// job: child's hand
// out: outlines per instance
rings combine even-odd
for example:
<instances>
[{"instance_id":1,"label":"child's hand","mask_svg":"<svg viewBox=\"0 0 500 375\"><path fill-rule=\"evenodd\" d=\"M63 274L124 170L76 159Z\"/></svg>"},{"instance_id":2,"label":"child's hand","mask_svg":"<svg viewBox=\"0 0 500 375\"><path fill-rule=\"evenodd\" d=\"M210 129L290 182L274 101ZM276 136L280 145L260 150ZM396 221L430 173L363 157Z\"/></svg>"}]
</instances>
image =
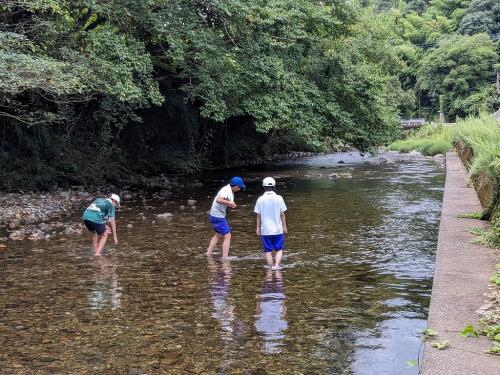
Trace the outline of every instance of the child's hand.
<instances>
[{"instance_id":1,"label":"child's hand","mask_svg":"<svg viewBox=\"0 0 500 375\"><path fill-rule=\"evenodd\" d=\"M228 205L230 208L235 209L237 206L234 202L230 202Z\"/></svg>"},{"instance_id":2,"label":"child's hand","mask_svg":"<svg viewBox=\"0 0 500 375\"><path fill-rule=\"evenodd\" d=\"M261 235L260 228L256 228L256 234L260 236Z\"/></svg>"},{"instance_id":3,"label":"child's hand","mask_svg":"<svg viewBox=\"0 0 500 375\"><path fill-rule=\"evenodd\" d=\"M284 233L287 234L288 232L286 225L283 229Z\"/></svg>"},{"instance_id":4,"label":"child's hand","mask_svg":"<svg viewBox=\"0 0 500 375\"><path fill-rule=\"evenodd\" d=\"M106 225L106 234L111 234L112 232L109 226Z\"/></svg>"}]
</instances>

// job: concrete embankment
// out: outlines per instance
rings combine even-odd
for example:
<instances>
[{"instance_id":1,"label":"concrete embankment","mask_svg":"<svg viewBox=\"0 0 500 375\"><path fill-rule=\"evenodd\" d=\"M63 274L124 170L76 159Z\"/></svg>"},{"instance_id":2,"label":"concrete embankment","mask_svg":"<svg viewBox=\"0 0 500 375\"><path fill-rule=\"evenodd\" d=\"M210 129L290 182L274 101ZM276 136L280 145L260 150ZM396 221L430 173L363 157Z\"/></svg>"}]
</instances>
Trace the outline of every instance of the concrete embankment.
<instances>
[{"instance_id":1,"label":"concrete embankment","mask_svg":"<svg viewBox=\"0 0 500 375\"><path fill-rule=\"evenodd\" d=\"M476 326L480 316L477 311L484 303L490 277L499 261L500 251L472 243L476 237L468 232L470 228L487 224L473 219L456 218L460 214L481 211L482 208L474 188L468 187L466 170L454 151L446 154L446 179L432 292L428 322L428 327L438 331L438 337L425 343L421 375L500 375L500 357L484 353L493 345L486 337L473 338L460 337L460 332L469 324ZM450 348L438 350L431 346L432 342L449 341Z\"/></svg>"}]
</instances>

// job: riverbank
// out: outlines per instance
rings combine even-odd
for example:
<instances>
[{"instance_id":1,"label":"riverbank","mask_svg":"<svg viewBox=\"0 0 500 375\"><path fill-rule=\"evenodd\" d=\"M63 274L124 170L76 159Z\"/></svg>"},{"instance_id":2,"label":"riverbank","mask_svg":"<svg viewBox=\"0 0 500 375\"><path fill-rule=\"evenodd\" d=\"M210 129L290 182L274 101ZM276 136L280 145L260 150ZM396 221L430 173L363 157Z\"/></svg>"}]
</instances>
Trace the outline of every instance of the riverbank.
<instances>
[{"instance_id":1,"label":"riverbank","mask_svg":"<svg viewBox=\"0 0 500 375\"><path fill-rule=\"evenodd\" d=\"M465 374L492 375L500 373L500 358L484 353L492 346L488 338L465 338L460 336L460 332L469 324L475 325L481 317L477 310L487 303L485 294L488 292L489 278L499 258L499 251L474 243L476 237L470 233L470 228L479 226L477 220L456 217L461 214L481 211L482 208L474 188L468 186L466 170L455 152L447 152L446 157L446 178L432 293L427 326L439 332L434 340L425 342L422 375L446 375ZM448 341L449 347L443 350L436 350L431 343L437 341ZM481 222L482 226L487 226L487 222Z\"/></svg>"},{"instance_id":2,"label":"riverbank","mask_svg":"<svg viewBox=\"0 0 500 375\"><path fill-rule=\"evenodd\" d=\"M118 192L124 201L130 201L147 197L160 197L169 198L182 189L203 187L202 183L196 180L189 183L181 182L179 178L161 175L157 177L139 180L133 185L127 185L121 188L113 186L90 187L76 186L69 189L57 189L45 192L25 192L0 194L0 243L7 240L21 240L25 239L34 240L49 239L57 235L69 235L82 234L84 227L80 221L68 220L69 217L82 210L96 197L106 196L110 192Z\"/></svg>"}]
</instances>

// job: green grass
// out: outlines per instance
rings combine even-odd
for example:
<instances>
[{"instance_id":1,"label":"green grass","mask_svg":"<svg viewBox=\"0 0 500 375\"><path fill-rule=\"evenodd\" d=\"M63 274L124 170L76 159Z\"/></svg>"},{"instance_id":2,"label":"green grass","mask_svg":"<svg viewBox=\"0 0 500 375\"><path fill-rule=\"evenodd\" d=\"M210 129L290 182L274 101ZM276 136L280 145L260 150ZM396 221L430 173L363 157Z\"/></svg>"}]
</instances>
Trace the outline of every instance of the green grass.
<instances>
[{"instance_id":1,"label":"green grass","mask_svg":"<svg viewBox=\"0 0 500 375\"><path fill-rule=\"evenodd\" d=\"M472 228L470 232L478 236L478 239L474 242L493 248L500 249L500 217L497 217L490 221L490 227L486 229L482 228Z\"/></svg>"},{"instance_id":2,"label":"green grass","mask_svg":"<svg viewBox=\"0 0 500 375\"><path fill-rule=\"evenodd\" d=\"M484 114L479 117L471 117L464 120L458 121L453 133L453 140L460 141L472 148L474 156L470 165L469 170L472 175L476 175L481 172L485 172L494 177L500 177L500 122L490 115Z\"/></svg>"},{"instance_id":3,"label":"green grass","mask_svg":"<svg viewBox=\"0 0 500 375\"><path fill-rule=\"evenodd\" d=\"M438 154L444 154L451 149L451 133L449 128L435 125L426 125L411 135L406 139L397 141L389 145L387 148L392 151L399 151L405 153L415 150L427 156L432 156Z\"/></svg>"},{"instance_id":4,"label":"green grass","mask_svg":"<svg viewBox=\"0 0 500 375\"><path fill-rule=\"evenodd\" d=\"M477 175L483 172L494 178L500 179L500 122L492 116L485 113L478 117L471 117L458 121L453 133L453 138L455 142L461 142L473 149L473 157L468 167L471 175ZM495 217L490 218L490 226L488 229L476 228L472 232L480 236L478 242L496 248L500 248L500 214Z\"/></svg>"}]
</instances>

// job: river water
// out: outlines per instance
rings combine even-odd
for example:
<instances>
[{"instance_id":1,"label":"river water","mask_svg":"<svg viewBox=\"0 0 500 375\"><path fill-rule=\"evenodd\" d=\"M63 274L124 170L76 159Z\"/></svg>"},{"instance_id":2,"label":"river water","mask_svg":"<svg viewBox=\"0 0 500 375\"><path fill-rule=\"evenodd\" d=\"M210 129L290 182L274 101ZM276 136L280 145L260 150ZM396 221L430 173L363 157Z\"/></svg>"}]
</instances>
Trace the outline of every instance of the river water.
<instances>
[{"instance_id":1,"label":"river water","mask_svg":"<svg viewBox=\"0 0 500 375\"><path fill-rule=\"evenodd\" d=\"M416 158L389 163L352 153L319 156L237 172L249 181L247 191L235 194L239 208L227 214L233 230L232 259L222 262L218 254L209 260L203 255L212 234L206 216L214 195L230 172L204 176L203 185L168 199L143 199L125 202L118 217L119 245L108 243L103 257L93 258L88 235L40 241L7 242L7 248L0 249L0 362L4 374L417 374L417 368L408 368L405 361L417 359L420 343L418 331L425 328L430 296L444 180L444 168L430 159ZM260 180L267 175L274 176L288 207L287 218L289 231L282 271L265 269L254 222L253 205L261 193ZM173 220L157 220L156 213L172 212ZM197 200L194 208L186 204L189 198Z\"/></svg>"}]
</instances>

